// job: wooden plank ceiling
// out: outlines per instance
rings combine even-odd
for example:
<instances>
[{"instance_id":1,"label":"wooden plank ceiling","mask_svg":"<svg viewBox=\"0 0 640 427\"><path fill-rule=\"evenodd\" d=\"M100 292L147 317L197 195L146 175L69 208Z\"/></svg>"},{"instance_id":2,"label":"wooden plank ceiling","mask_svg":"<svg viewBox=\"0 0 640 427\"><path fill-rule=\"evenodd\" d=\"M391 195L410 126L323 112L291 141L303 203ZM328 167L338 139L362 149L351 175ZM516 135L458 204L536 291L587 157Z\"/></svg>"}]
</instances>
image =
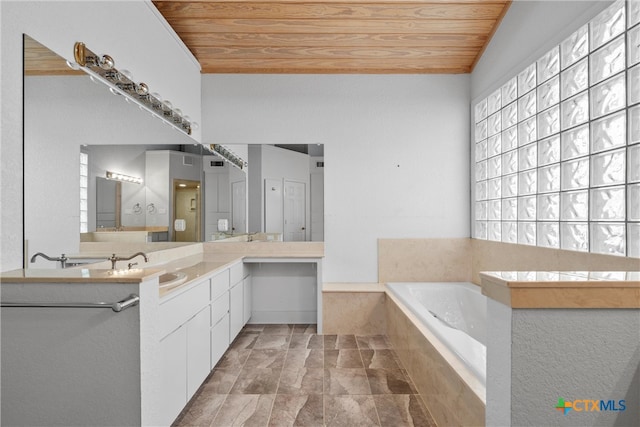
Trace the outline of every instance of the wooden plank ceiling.
<instances>
[{"instance_id":1,"label":"wooden plank ceiling","mask_svg":"<svg viewBox=\"0 0 640 427\"><path fill-rule=\"evenodd\" d=\"M86 75L82 70L73 70L67 65L65 60L53 52L43 45L28 36L24 35L24 75L31 76L56 75Z\"/></svg>"},{"instance_id":2,"label":"wooden plank ceiling","mask_svg":"<svg viewBox=\"0 0 640 427\"><path fill-rule=\"evenodd\" d=\"M200 62L203 73L354 73L365 74L388 73L466 73L471 71L510 5L511 0L283 0L276 1L256 0L222 0L174 0L152 2Z\"/></svg>"}]
</instances>

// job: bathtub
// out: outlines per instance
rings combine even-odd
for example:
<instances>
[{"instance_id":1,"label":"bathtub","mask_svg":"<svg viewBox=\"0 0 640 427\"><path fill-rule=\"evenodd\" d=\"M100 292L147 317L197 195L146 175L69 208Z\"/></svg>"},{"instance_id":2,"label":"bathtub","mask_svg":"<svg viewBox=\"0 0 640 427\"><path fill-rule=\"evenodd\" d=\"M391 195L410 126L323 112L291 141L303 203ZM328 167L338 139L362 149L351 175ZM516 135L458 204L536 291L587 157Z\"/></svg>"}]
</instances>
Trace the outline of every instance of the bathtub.
<instances>
[{"instance_id":1,"label":"bathtub","mask_svg":"<svg viewBox=\"0 0 640 427\"><path fill-rule=\"evenodd\" d=\"M456 355L465 366L479 379L482 384L486 386L486 297L482 295L479 287L473 284L456 282L457 283L391 283L387 284L388 289L410 310L414 313L435 336Z\"/></svg>"},{"instance_id":2,"label":"bathtub","mask_svg":"<svg viewBox=\"0 0 640 427\"><path fill-rule=\"evenodd\" d=\"M417 387L419 392L438 425L484 425L486 394L486 298L479 287L470 283L386 283L386 294L389 301L386 305L388 334L402 361Z\"/></svg>"}]
</instances>

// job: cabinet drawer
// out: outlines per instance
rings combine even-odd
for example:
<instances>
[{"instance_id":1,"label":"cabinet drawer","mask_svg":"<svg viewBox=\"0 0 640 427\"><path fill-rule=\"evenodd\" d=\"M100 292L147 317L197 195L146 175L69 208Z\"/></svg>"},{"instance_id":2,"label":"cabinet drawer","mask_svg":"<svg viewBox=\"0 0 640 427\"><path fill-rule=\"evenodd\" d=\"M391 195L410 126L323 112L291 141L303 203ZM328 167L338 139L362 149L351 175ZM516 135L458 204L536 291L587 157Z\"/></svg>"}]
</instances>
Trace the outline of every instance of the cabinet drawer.
<instances>
[{"instance_id":1,"label":"cabinet drawer","mask_svg":"<svg viewBox=\"0 0 640 427\"><path fill-rule=\"evenodd\" d=\"M213 369L228 348L229 342L229 317L227 313L211 330L211 368Z\"/></svg>"},{"instance_id":2,"label":"cabinet drawer","mask_svg":"<svg viewBox=\"0 0 640 427\"><path fill-rule=\"evenodd\" d=\"M211 280L211 298L215 299L229 289L229 283L230 285L229 276L229 270L225 268L225 270L215 275Z\"/></svg>"},{"instance_id":3,"label":"cabinet drawer","mask_svg":"<svg viewBox=\"0 0 640 427\"><path fill-rule=\"evenodd\" d=\"M230 286L233 286L232 287L239 282L244 278L244 263L242 262L238 262L230 267Z\"/></svg>"},{"instance_id":4,"label":"cabinet drawer","mask_svg":"<svg viewBox=\"0 0 640 427\"><path fill-rule=\"evenodd\" d=\"M213 325L217 324L220 319L224 316L228 314L229 308L229 295L227 290L225 293L221 295L215 300L212 302L211 309L211 324Z\"/></svg>"},{"instance_id":5,"label":"cabinet drawer","mask_svg":"<svg viewBox=\"0 0 640 427\"><path fill-rule=\"evenodd\" d=\"M209 280L207 280L161 304L159 308L160 336L165 338L165 336L185 323L210 302L210 293Z\"/></svg>"}]
</instances>

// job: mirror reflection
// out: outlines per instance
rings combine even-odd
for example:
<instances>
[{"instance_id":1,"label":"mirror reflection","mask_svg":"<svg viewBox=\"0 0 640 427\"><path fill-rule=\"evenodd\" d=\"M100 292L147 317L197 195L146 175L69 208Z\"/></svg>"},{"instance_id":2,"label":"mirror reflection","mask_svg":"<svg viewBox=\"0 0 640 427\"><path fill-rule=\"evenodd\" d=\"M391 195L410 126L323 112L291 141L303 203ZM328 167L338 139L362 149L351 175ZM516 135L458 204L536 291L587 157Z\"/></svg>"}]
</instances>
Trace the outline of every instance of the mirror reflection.
<instances>
[{"instance_id":1,"label":"mirror reflection","mask_svg":"<svg viewBox=\"0 0 640 427\"><path fill-rule=\"evenodd\" d=\"M25 35L24 106L24 194L25 199L24 220L27 257L38 251L53 253L79 253L81 241L105 241L110 234L125 233L137 241L203 241L241 239L285 240L323 240L323 190L323 146L318 144L282 145L223 145L248 163L248 167L239 169L207 149L111 92L104 85L93 83L86 74L70 69L64 60L41 44ZM107 172L141 179L140 184L107 177Z\"/></svg>"},{"instance_id":2,"label":"mirror reflection","mask_svg":"<svg viewBox=\"0 0 640 427\"><path fill-rule=\"evenodd\" d=\"M147 232L147 241L196 241L241 240L249 235L258 240L307 241L323 239L324 191L323 146L318 144L279 146L258 144L225 146L249 164L242 170L201 145L190 146L140 145L118 146L111 145L83 146L80 151L87 156L89 184L87 196L88 224L86 232L81 234L83 241L105 241L108 232ZM103 178L110 170L134 179L140 177L142 183L124 182Z\"/></svg>"}]
</instances>

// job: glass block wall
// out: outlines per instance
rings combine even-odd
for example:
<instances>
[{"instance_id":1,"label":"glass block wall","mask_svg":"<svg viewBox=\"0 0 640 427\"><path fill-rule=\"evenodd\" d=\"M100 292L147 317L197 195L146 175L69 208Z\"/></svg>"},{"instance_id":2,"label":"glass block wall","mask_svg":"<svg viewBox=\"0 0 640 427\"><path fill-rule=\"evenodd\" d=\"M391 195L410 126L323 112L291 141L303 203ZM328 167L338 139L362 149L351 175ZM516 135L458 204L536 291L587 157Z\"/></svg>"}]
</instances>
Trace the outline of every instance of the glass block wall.
<instances>
[{"instance_id":1,"label":"glass block wall","mask_svg":"<svg viewBox=\"0 0 640 427\"><path fill-rule=\"evenodd\" d=\"M473 234L475 238L563 249L636 257L640 257L640 2L619 0L492 93L473 106L475 154L475 190Z\"/></svg>"}]
</instances>

